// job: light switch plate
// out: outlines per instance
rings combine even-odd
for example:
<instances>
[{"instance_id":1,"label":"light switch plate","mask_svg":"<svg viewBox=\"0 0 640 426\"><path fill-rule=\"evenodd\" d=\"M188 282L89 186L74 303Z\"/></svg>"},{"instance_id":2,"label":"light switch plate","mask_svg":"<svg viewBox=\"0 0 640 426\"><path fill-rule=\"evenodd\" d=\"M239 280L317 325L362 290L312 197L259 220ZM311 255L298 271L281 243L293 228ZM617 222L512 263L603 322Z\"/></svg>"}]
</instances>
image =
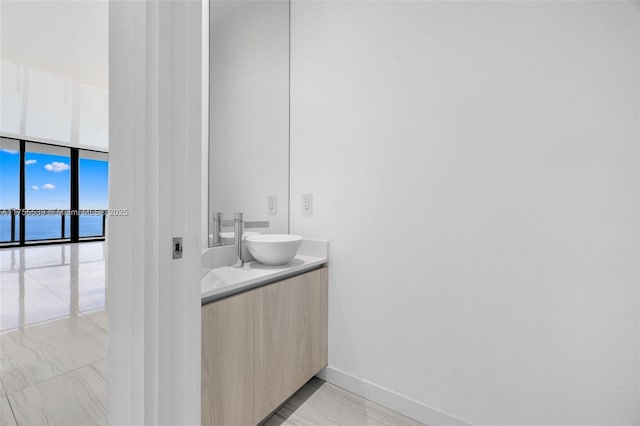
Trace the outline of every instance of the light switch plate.
<instances>
[{"instance_id":1,"label":"light switch plate","mask_svg":"<svg viewBox=\"0 0 640 426\"><path fill-rule=\"evenodd\" d=\"M311 194L303 194L302 197L302 215L305 217L311 217L313 214L313 195Z\"/></svg>"},{"instance_id":2,"label":"light switch plate","mask_svg":"<svg viewBox=\"0 0 640 426\"><path fill-rule=\"evenodd\" d=\"M268 198L268 215L273 216L277 215L277 195L269 195Z\"/></svg>"}]
</instances>

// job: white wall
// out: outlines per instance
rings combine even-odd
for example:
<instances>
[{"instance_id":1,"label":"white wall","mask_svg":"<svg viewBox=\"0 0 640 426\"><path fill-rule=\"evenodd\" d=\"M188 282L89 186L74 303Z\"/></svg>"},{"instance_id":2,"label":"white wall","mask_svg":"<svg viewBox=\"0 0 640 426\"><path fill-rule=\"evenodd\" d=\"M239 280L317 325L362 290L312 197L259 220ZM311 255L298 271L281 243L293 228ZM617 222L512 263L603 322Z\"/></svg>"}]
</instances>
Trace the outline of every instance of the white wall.
<instances>
[{"instance_id":1,"label":"white wall","mask_svg":"<svg viewBox=\"0 0 640 426\"><path fill-rule=\"evenodd\" d=\"M0 108L0 134L7 136L103 150L108 150L108 2L104 0L82 1L27 1L3 0L0 5L0 85L1 89Z\"/></svg>"},{"instance_id":2,"label":"white wall","mask_svg":"<svg viewBox=\"0 0 640 426\"><path fill-rule=\"evenodd\" d=\"M640 5L635 2L392 2L295 1L292 6L291 131L292 233L331 240L329 365L337 378L343 372L364 380L362 389L376 385L414 400L404 399L426 420L429 406L470 422L485 425L630 425L639 423L639 293L638 289L639 181ZM314 194L314 217L305 218L300 211L302 193Z\"/></svg>"}]
</instances>

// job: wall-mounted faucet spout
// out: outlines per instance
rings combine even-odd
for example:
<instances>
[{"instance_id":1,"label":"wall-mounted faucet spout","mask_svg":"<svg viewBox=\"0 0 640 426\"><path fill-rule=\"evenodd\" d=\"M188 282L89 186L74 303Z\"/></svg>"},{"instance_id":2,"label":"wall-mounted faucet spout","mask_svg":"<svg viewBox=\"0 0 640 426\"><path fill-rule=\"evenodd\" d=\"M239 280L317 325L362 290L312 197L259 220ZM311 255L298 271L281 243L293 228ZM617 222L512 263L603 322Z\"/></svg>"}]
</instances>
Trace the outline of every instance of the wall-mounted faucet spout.
<instances>
[{"instance_id":1,"label":"wall-mounted faucet spout","mask_svg":"<svg viewBox=\"0 0 640 426\"><path fill-rule=\"evenodd\" d=\"M238 212L234 213L234 221L223 221L223 212L214 212L212 220L212 231L213 229L212 242L214 247L226 245L221 232L223 227L234 227L234 243L236 250L236 260L234 266L239 267L244 267L245 255L244 229L257 228L270 228L270 221L258 221L244 222L242 212Z\"/></svg>"}]
</instances>

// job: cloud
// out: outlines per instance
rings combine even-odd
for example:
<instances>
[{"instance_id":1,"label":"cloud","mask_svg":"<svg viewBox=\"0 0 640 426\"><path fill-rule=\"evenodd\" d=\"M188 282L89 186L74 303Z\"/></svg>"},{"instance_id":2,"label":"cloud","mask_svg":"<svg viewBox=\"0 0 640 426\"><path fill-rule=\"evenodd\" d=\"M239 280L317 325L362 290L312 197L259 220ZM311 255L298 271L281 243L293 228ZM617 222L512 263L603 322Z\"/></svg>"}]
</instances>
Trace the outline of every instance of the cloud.
<instances>
[{"instance_id":1,"label":"cloud","mask_svg":"<svg viewBox=\"0 0 640 426\"><path fill-rule=\"evenodd\" d=\"M2 153L3 152L14 155L14 154L18 154L19 151L15 150L7 149L2 149Z\"/></svg>"},{"instance_id":2,"label":"cloud","mask_svg":"<svg viewBox=\"0 0 640 426\"><path fill-rule=\"evenodd\" d=\"M33 190L37 190L35 191L39 190L39 187L35 185L34 184L31 188Z\"/></svg>"},{"instance_id":3,"label":"cloud","mask_svg":"<svg viewBox=\"0 0 640 426\"><path fill-rule=\"evenodd\" d=\"M42 185L42 189L51 190L55 189L56 188L55 185L47 183L47 184Z\"/></svg>"},{"instance_id":4,"label":"cloud","mask_svg":"<svg viewBox=\"0 0 640 426\"><path fill-rule=\"evenodd\" d=\"M53 162L44 166L47 171L60 172L68 170L70 168L69 165L63 162Z\"/></svg>"},{"instance_id":5,"label":"cloud","mask_svg":"<svg viewBox=\"0 0 640 426\"><path fill-rule=\"evenodd\" d=\"M37 160L33 159L28 159L30 160L25 160L25 165L29 165L37 163Z\"/></svg>"}]
</instances>

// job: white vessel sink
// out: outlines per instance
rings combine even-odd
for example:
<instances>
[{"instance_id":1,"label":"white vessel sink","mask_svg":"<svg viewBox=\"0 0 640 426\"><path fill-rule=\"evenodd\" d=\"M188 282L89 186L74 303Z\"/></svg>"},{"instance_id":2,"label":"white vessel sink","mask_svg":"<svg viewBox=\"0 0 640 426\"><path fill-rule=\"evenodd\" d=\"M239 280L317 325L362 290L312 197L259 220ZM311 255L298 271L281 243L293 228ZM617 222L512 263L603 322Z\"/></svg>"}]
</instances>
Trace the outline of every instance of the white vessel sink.
<instances>
[{"instance_id":1,"label":"white vessel sink","mask_svg":"<svg viewBox=\"0 0 640 426\"><path fill-rule=\"evenodd\" d=\"M254 258L259 262L263 264L272 266L279 265L284 265L294 258L302 242L302 236L283 234L265 234L261 235L250 236L245 239L248 249Z\"/></svg>"}]
</instances>

